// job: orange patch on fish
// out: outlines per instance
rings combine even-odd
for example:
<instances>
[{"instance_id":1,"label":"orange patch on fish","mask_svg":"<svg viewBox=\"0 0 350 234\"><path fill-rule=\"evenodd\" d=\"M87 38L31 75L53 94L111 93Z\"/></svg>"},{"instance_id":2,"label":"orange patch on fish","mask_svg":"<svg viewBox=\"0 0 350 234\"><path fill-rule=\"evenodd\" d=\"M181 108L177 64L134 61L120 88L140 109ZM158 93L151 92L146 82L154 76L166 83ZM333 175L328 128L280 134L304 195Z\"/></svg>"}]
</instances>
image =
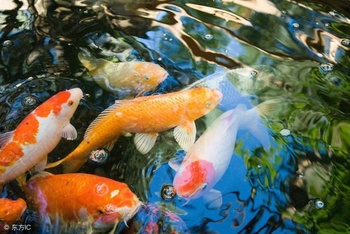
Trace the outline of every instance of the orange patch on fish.
<instances>
[{"instance_id":1,"label":"orange patch on fish","mask_svg":"<svg viewBox=\"0 0 350 234\"><path fill-rule=\"evenodd\" d=\"M18 143L16 142L9 142L2 150L0 156L0 166L4 166L6 167L11 165L18 161L24 154L22 149ZM0 170L2 171L1 168Z\"/></svg>"},{"instance_id":2,"label":"orange patch on fish","mask_svg":"<svg viewBox=\"0 0 350 234\"><path fill-rule=\"evenodd\" d=\"M199 160L192 162L188 165L186 167L184 171L182 172L181 177L177 177L174 182L174 185L176 189L177 193L181 194L183 197L192 196L199 188L203 188L203 186L206 186L207 181L215 176L215 170L212 163L205 160Z\"/></svg>"},{"instance_id":3,"label":"orange patch on fish","mask_svg":"<svg viewBox=\"0 0 350 234\"><path fill-rule=\"evenodd\" d=\"M60 112L62 108L62 104L67 102L71 95L70 92L66 91L62 91L64 92L61 92L52 97L45 102L45 105L42 105L37 108L34 113L38 116L41 117L47 117L51 112L51 111L56 115L58 115Z\"/></svg>"},{"instance_id":4,"label":"orange patch on fish","mask_svg":"<svg viewBox=\"0 0 350 234\"><path fill-rule=\"evenodd\" d=\"M18 142L23 145L28 144L32 144L36 143L36 135L38 132L39 125L39 121L37 119L33 114L29 114L24 120L16 129L14 133L13 140Z\"/></svg>"}]
</instances>

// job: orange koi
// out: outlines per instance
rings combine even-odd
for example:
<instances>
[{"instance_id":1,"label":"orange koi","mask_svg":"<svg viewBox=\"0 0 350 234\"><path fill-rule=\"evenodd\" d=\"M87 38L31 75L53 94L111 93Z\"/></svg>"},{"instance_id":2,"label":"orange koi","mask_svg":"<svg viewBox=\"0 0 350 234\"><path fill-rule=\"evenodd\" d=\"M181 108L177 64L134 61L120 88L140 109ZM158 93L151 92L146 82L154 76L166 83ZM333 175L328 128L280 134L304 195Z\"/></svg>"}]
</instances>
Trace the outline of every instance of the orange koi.
<instances>
[{"instance_id":1,"label":"orange koi","mask_svg":"<svg viewBox=\"0 0 350 234\"><path fill-rule=\"evenodd\" d=\"M55 163L48 164L47 169L62 164L64 173L77 171L87 160L90 152L95 149L103 147L111 150L116 140L123 132L136 133L134 140L136 147L140 153L145 154L151 150L155 143L159 132L174 128L174 135L175 139L184 150L188 150L194 143L196 134L196 127L194 121L210 112L220 101L221 97L221 93L216 90L203 87L197 88L159 95L141 97L130 100L124 100L118 101L104 111L91 123L86 132L83 140L73 152L63 159Z\"/></svg>"},{"instance_id":2,"label":"orange koi","mask_svg":"<svg viewBox=\"0 0 350 234\"><path fill-rule=\"evenodd\" d=\"M59 142L62 137L71 140L77 138L77 133L75 128L69 122L76 109L83 94L80 88L75 88L69 90L60 92L50 98L39 106L33 111L19 124L15 130L0 135L0 186L19 176L35 166L37 170L43 170L46 165L46 155L53 150Z\"/></svg>"},{"instance_id":3,"label":"orange koi","mask_svg":"<svg viewBox=\"0 0 350 234\"><path fill-rule=\"evenodd\" d=\"M135 61L114 63L104 59L99 59L88 56L85 52L77 54L80 61L88 70L93 79L99 86L105 90L121 96L121 97L128 96L140 96L145 92L153 90L162 82L166 79L168 75L167 71L158 65L150 62L141 62Z\"/></svg>"},{"instance_id":4,"label":"orange koi","mask_svg":"<svg viewBox=\"0 0 350 234\"><path fill-rule=\"evenodd\" d=\"M129 188L126 184L107 178L91 174L79 173L64 174L54 175L46 172L42 172L30 179L24 189L26 194L29 207L37 210L41 222L47 224L52 228L56 229L64 226L72 227L76 224L88 223L94 228L100 230L110 228L122 221L126 222L134 216L142 204L134 193Z\"/></svg>"},{"instance_id":5,"label":"orange koi","mask_svg":"<svg viewBox=\"0 0 350 234\"><path fill-rule=\"evenodd\" d=\"M11 225L20 219L26 208L26 203L22 198L16 199L18 200L13 200L6 198L0 198L0 232L9 230Z\"/></svg>"}]
</instances>

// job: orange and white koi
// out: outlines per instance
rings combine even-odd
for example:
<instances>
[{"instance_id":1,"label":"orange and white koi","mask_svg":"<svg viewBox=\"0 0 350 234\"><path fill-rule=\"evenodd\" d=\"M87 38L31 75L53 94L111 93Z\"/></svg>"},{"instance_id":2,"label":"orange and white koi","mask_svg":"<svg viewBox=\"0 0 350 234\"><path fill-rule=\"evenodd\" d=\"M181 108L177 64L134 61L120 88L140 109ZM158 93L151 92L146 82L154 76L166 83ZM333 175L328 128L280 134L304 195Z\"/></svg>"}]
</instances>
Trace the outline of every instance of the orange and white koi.
<instances>
[{"instance_id":1,"label":"orange and white koi","mask_svg":"<svg viewBox=\"0 0 350 234\"><path fill-rule=\"evenodd\" d=\"M261 144L267 150L270 146L270 140L267 128L260 119L258 112L255 108L247 110L245 105L240 105L233 109L225 112L212 123L209 127L199 138L187 154L180 166L173 161L168 164L177 171L173 183L176 193L181 197L188 201L203 196L208 201L213 202L213 206L220 206L222 202L221 192L213 189L214 185L222 178L230 163L234 150L238 130L246 130L252 134Z\"/></svg>"},{"instance_id":2,"label":"orange and white koi","mask_svg":"<svg viewBox=\"0 0 350 234\"><path fill-rule=\"evenodd\" d=\"M107 178L95 175L82 173L61 174L55 175L46 172L42 172L30 179L24 189L27 199L29 208L34 208L38 212L41 223L50 225L54 230L63 226L67 226L71 227L75 224L91 224L93 228L100 230L112 227L122 221L126 222L136 214L142 203L126 184Z\"/></svg>"},{"instance_id":3,"label":"orange and white koi","mask_svg":"<svg viewBox=\"0 0 350 234\"><path fill-rule=\"evenodd\" d=\"M2 231L7 231L9 230L11 225L21 218L22 215L26 209L27 206L25 201L21 198L14 200L6 198L0 198L0 233L2 233Z\"/></svg>"},{"instance_id":4,"label":"orange and white koi","mask_svg":"<svg viewBox=\"0 0 350 234\"><path fill-rule=\"evenodd\" d=\"M47 154L50 153L63 137L67 139L75 139L77 135L76 129L70 124L70 120L78 106L80 99L84 96L80 88L74 88L69 90L60 92L50 98L39 106L33 111L19 124L15 130L0 135L0 186L16 178L35 166L37 170L43 170L46 165Z\"/></svg>"},{"instance_id":5,"label":"orange and white koi","mask_svg":"<svg viewBox=\"0 0 350 234\"><path fill-rule=\"evenodd\" d=\"M140 96L145 92L153 90L162 82L166 79L168 75L167 71L157 64L149 62L143 62L135 61L114 63L104 59L98 59L87 55L86 52L77 54L80 61L88 70L94 81L102 88L107 91L117 94L121 97L128 96Z\"/></svg>"},{"instance_id":6,"label":"orange and white koi","mask_svg":"<svg viewBox=\"0 0 350 234\"><path fill-rule=\"evenodd\" d=\"M211 111L219 102L221 98L221 93L215 90L202 87L166 94L150 96L145 96L129 100L116 101L116 103L105 110L91 123L86 132L83 140L77 148L65 158L53 164L49 164L47 168L55 167L61 163L64 172L75 172L87 161L90 151L103 147L111 150L116 140L123 132L136 133L134 140L136 147L142 154L146 154L151 150L155 143L159 132L162 132L175 127L174 132L175 139L184 150L188 150L194 143L196 134L196 127L194 121Z\"/></svg>"}]
</instances>

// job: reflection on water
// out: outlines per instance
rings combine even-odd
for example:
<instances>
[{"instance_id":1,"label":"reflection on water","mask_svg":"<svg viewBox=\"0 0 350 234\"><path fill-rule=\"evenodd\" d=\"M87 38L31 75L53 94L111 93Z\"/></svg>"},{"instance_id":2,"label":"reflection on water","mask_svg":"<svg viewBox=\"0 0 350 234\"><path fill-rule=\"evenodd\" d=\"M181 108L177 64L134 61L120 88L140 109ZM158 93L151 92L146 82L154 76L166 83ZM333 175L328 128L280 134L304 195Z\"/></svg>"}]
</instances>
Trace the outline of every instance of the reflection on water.
<instances>
[{"instance_id":1,"label":"reflection on water","mask_svg":"<svg viewBox=\"0 0 350 234\"><path fill-rule=\"evenodd\" d=\"M148 204L131 222L133 230L146 230L144 225L161 228L162 224L166 225L164 232L171 230L198 233L214 232L223 233L306 233L310 232L343 233L349 232L349 195L350 103L349 77L350 73L350 11L348 1L338 1L330 3L326 1L212 1L205 3L195 0L189 1L99 0L72 1L58 0L31 0L27 2L6 0L0 7L0 43L1 53L0 68L1 132L12 130L34 107L60 90L81 86L86 95L71 122L78 130L78 140L60 145L49 155L49 161L55 161L71 152L82 139L84 132L91 121L104 109L113 103L118 96L98 88L93 82L81 78L87 75L77 56L80 51L87 50L96 58L103 58L114 62L141 61L155 62L168 71L169 77L154 91L146 94L170 92L184 88L203 77L224 69L235 69L229 80L242 95L254 97L253 105L259 104L261 114L270 130L273 147L267 152L255 148L256 142L243 132L238 137L235 153L227 171L215 187L223 193L223 206L219 209L210 209L203 199L194 200L185 205L185 201L172 193L171 186L175 172L166 164L171 158L182 157L170 131L160 134L159 141L151 152L144 156L137 153L130 137L123 136L107 157L96 154L98 163L87 163L81 171L107 176L127 183L140 199ZM197 121L198 136L206 129L207 125L218 113L214 113ZM4 188L3 196L16 197L24 196L13 183ZM20 223L34 223L35 216L28 210Z\"/></svg>"}]
</instances>

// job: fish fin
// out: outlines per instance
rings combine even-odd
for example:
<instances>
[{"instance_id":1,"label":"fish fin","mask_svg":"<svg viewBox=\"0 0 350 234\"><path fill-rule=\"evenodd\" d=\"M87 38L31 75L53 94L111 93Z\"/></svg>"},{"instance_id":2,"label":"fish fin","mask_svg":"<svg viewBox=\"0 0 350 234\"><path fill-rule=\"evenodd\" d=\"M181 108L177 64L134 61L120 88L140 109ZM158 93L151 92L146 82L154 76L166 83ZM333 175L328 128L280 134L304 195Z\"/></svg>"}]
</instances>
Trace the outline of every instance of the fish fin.
<instances>
[{"instance_id":1,"label":"fish fin","mask_svg":"<svg viewBox=\"0 0 350 234\"><path fill-rule=\"evenodd\" d=\"M261 103L256 106L257 111L258 111L260 116L267 118L271 117L272 116L279 116L280 114L285 112L285 110L289 108L291 104L289 99L287 98L275 98L277 99L268 100Z\"/></svg>"},{"instance_id":2,"label":"fish fin","mask_svg":"<svg viewBox=\"0 0 350 234\"><path fill-rule=\"evenodd\" d=\"M211 189L203 195L203 197L208 204L208 208L211 209L217 209L221 207L223 202L222 199L222 193L220 191L213 189Z\"/></svg>"},{"instance_id":3,"label":"fish fin","mask_svg":"<svg viewBox=\"0 0 350 234\"><path fill-rule=\"evenodd\" d=\"M169 167L170 166L176 173L180 167L181 163L178 159L174 158L172 159L170 159L168 163Z\"/></svg>"},{"instance_id":4,"label":"fish fin","mask_svg":"<svg viewBox=\"0 0 350 234\"><path fill-rule=\"evenodd\" d=\"M153 147L157 139L158 135L158 133L136 133L134 138L134 142L136 147L141 154L147 154Z\"/></svg>"},{"instance_id":5,"label":"fish fin","mask_svg":"<svg viewBox=\"0 0 350 234\"><path fill-rule=\"evenodd\" d=\"M46 171L42 171L29 178L29 181L39 177L44 177L53 175L53 174Z\"/></svg>"},{"instance_id":6,"label":"fish fin","mask_svg":"<svg viewBox=\"0 0 350 234\"><path fill-rule=\"evenodd\" d=\"M75 128L72 124L68 123L62 130L62 137L68 140L73 140L77 138L77 132Z\"/></svg>"},{"instance_id":7,"label":"fish fin","mask_svg":"<svg viewBox=\"0 0 350 234\"><path fill-rule=\"evenodd\" d=\"M39 172L44 171L45 168L47 164L47 156L44 156L46 157L42 157L44 158L31 169L32 172Z\"/></svg>"},{"instance_id":8,"label":"fish fin","mask_svg":"<svg viewBox=\"0 0 350 234\"><path fill-rule=\"evenodd\" d=\"M117 140L116 138L115 140L113 140L109 142L106 144L105 145L103 148L107 149L108 151L112 151L113 148Z\"/></svg>"},{"instance_id":9,"label":"fish fin","mask_svg":"<svg viewBox=\"0 0 350 234\"><path fill-rule=\"evenodd\" d=\"M64 158L58 161L51 163L47 164L46 168L44 169L56 168L54 167L60 166L60 168L62 168L63 173L70 173L78 171L85 163L89 157L85 154L76 153L76 151L74 151Z\"/></svg>"},{"instance_id":10,"label":"fish fin","mask_svg":"<svg viewBox=\"0 0 350 234\"><path fill-rule=\"evenodd\" d=\"M7 132L0 134L0 148L7 144L7 143L11 141L14 133L14 131L10 131L8 132Z\"/></svg>"},{"instance_id":11,"label":"fish fin","mask_svg":"<svg viewBox=\"0 0 350 234\"><path fill-rule=\"evenodd\" d=\"M27 180L27 175L28 174L24 173L22 174L16 178L16 180L20 187L23 188L26 186Z\"/></svg>"},{"instance_id":12,"label":"fish fin","mask_svg":"<svg viewBox=\"0 0 350 234\"><path fill-rule=\"evenodd\" d=\"M193 145L195 141L196 133L196 127L194 122L187 122L186 124L177 126L174 130L174 136L176 141L177 141L181 148L188 152L189 150Z\"/></svg>"},{"instance_id":13,"label":"fish fin","mask_svg":"<svg viewBox=\"0 0 350 234\"><path fill-rule=\"evenodd\" d=\"M170 159L168 163L168 164L173 170L177 172L180 166L183 161L185 156L186 156L186 152L184 150L180 150L176 152L175 158Z\"/></svg>"},{"instance_id":14,"label":"fish fin","mask_svg":"<svg viewBox=\"0 0 350 234\"><path fill-rule=\"evenodd\" d=\"M132 101L133 100L116 100L115 103L110 106L100 113L91 123L86 130L84 135L84 139L89 135L92 128L99 123L103 121L104 121L105 118L111 114L119 107L122 105L123 105Z\"/></svg>"},{"instance_id":15,"label":"fish fin","mask_svg":"<svg viewBox=\"0 0 350 234\"><path fill-rule=\"evenodd\" d=\"M248 110L253 112L252 115L253 115L249 125L247 125L247 129L261 144L264 148L266 150L268 150L270 148L271 144L270 140L270 136L268 132L268 129L263 122L263 121L260 117L258 112L256 108L252 108L254 109Z\"/></svg>"}]
</instances>

